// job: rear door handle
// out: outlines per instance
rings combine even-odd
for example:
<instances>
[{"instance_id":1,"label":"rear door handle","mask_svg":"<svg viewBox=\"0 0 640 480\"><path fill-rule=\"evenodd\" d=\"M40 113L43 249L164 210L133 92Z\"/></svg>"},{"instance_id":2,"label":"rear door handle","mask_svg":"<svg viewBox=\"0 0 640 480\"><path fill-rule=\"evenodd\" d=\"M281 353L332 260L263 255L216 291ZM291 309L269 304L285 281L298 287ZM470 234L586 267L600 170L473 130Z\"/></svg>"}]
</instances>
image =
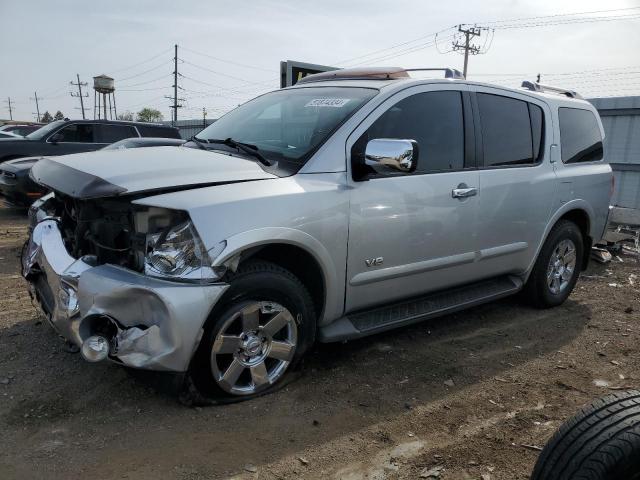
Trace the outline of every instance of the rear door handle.
<instances>
[{"instance_id":1,"label":"rear door handle","mask_svg":"<svg viewBox=\"0 0 640 480\"><path fill-rule=\"evenodd\" d=\"M452 190L452 198L465 198L477 195L477 187L468 187L462 184Z\"/></svg>"}]
</instances>

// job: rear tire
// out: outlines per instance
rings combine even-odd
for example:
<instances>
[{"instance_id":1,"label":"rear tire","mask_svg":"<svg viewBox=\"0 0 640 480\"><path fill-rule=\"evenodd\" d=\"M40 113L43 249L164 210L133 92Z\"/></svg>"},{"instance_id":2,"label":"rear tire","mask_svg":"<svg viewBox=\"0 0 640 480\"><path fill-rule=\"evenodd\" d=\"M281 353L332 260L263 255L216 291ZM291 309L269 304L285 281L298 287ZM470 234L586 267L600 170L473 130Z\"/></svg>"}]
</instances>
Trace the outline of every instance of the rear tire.
<instances>
[{"instance_id":1,"label":"rear tire","mask_svg":"<svg viewBox=\"0 0 640 480\"><path fill-rule=\"evenodd\" d=\"M314 341L316 322L312 299L304 285L289 271L269 262L255 261L242 266L229 278L230 286L206 323L203 336L190 368L188 385L192 399L189 403L225 403L245 400L271 392L284 384L294 368Z\"/></svg>"},{"instance_id":2,"label":"rear tire","mask_svg":"<svg viewBox=\"0 0 640 480\"><path fill-rule=\"evenodd\" d=\"M523 295L536 308L548 308L557 306L563 303L571 293L578 279L584 250L584 241L579 227L573 222L566 220L560 220L551 230L539 254L531 274L524 288Z\"/></svg>"},{"instance_id":3,"label":"rear tire","mask_svg":"<svg viewBox=\"0 0 640 480\"><path fill-rule=\"evenodd\" d=\"M542 451L532 474L531 480L640 480L640 391L628 391L609 395L594 401L561 426Z\"/></svg>"}]
</instances>

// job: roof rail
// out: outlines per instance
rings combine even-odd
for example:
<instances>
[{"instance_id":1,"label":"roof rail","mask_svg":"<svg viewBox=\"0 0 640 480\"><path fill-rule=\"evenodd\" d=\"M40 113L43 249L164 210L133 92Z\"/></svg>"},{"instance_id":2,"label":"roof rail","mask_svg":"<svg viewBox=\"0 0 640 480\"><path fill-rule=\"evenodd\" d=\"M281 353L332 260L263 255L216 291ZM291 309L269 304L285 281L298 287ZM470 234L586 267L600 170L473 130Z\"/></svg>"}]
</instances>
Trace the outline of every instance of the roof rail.
<instances>
[{"instance_id":1,"label":"roof rail","mask_svg":"<svg viewBox=\"0 0 640 480\"><path fill-rule=\"evenodd\" d=\"M444 71L445 75L445 78L452 79L459 79L464 80L465 78L462 72L458 70L453 68L449 68L445 67L446 68L421 68L405 69L404 71L408 72L419 71Z\"/></svg>"},{"instance_id":2,"label":"roof rail","mask_svg":"<svg viewBox=\"0 0 640 480\"><path fill-rule=\"evenodd\" d=\"M582 99L583 97L575 91L553 86L541 84L537 82L523 81L521 87L525 88L532 91L541 92L550 92L559 94L564 95L570 98Z\"/></svg>"},{"instance_id":3,"label":"roof rail","mask_svg":"<svg viewBox=\"0 0 640 480\"><path fill-rule=\"evenodd\" d=\"M444 71L446 79L465 79L460 71L450 68L424 68L406 69L398 67L371 67L369 68L348 68L335 70L309 75L299 80L296 84L336 80L365 80L369 79L374 80L392 80L409 77L408 72L419 71Z\"/></svg>"}]
</instances>

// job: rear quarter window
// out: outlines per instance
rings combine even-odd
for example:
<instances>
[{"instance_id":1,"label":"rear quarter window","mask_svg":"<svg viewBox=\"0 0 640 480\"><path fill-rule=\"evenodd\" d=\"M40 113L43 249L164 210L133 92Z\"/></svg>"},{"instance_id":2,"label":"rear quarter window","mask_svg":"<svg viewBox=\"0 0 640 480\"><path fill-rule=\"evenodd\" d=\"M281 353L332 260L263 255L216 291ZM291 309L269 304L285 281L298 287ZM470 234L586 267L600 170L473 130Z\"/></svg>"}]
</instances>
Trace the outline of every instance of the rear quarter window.
<instances>
[{"instance_id":1,"label":"rear quarter window","mask_svg":"<svg viewBox=\"0 0 640 480\"><path fill-rule=\"evenodd\" d=\"M181 139L180 135L177 129L169 127L147 126L137 125L137 129L142 137L153 137L170 138Z\"/></svg>"},{"instance_id":2,"label":"rear quarter window","mask_svg":"<svg viewBox=\"0 0 640 480\"><path fill-rule=\"evenodd\" d=\"M564 163L574 163L598 161L603 159L603 145L601 132L596 118L592 111L588 110L564 107L558 109L560 131L561 153L561 158Z\"/></svg>"},{"instance_id":3,"label":"rear quarter window","mask_svg":"<svg viewBox=\"0 0 640 480\"><path fill-rule=\"evenodd\" d=\"M100 133L100 143L112 143L128 138L135 137L139 137L134 127L126 125L115 125L101 124L99 129Z\"/></svg>"}]
</instances>

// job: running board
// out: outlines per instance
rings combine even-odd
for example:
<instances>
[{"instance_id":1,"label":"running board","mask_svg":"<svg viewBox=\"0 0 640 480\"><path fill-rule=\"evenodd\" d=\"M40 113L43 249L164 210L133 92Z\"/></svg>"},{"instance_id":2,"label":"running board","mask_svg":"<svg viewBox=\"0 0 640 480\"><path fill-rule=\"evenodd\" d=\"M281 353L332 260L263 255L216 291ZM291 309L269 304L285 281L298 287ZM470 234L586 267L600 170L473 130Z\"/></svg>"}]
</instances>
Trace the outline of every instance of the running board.
<instances>
[{"instance_id":1,"label":"running board","mask_svg":"<svg viewBox=\"0 0 640 480\"><path fill-rule=\"evenodd\" d=\"M519 277L504 276L446 290L399 302L349 314L324 327L319 330L318 338L319 342L334 342L358 338L414 323L468 308L477 305L511 295L521 290L523 283Z\"/></svg>"}]
</instances>

